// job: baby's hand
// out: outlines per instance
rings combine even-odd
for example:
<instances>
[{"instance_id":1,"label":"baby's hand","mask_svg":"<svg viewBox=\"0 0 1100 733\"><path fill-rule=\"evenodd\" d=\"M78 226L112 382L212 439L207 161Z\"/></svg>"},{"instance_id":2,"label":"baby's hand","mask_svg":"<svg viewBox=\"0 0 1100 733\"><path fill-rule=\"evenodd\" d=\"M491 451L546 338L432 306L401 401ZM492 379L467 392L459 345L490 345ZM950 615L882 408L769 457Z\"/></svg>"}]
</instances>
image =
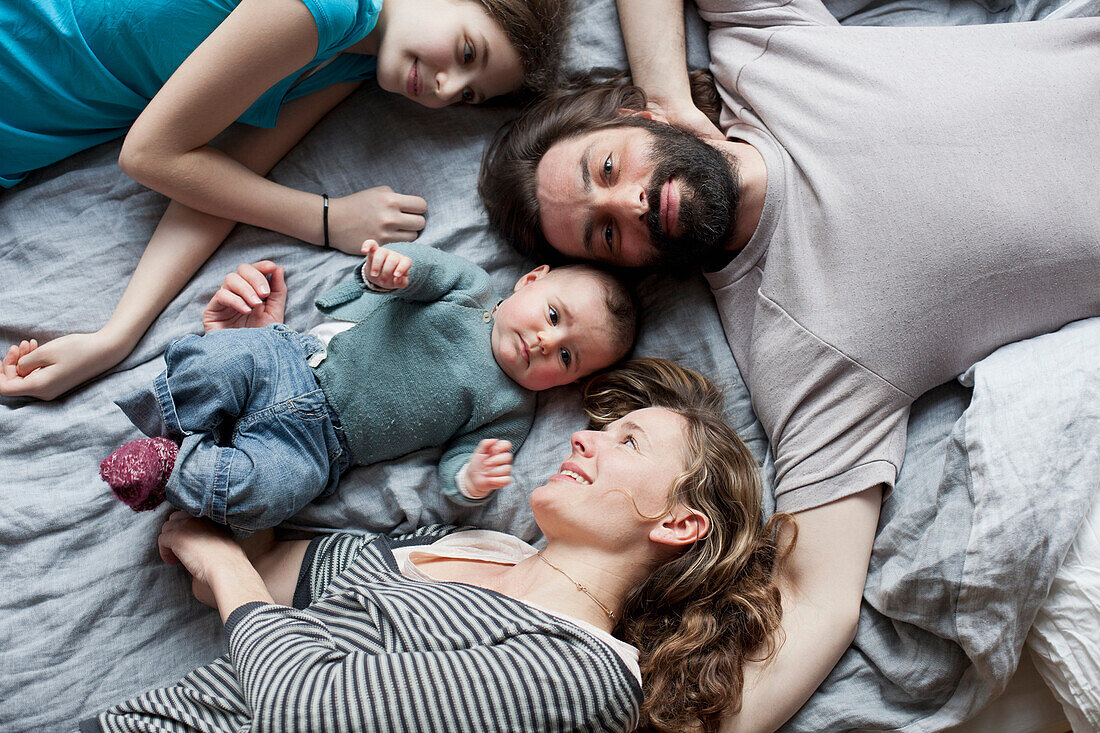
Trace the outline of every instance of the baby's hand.
<instances>
[{"instance_id":1,"label":"baby's hand","mask_svg":"<svg viewBox=\"0 0 1100 733\"><path fill-rule=\"evenodd\" d=\"M408 257L381 246L376 240L368 239L363 243L362 252L367 258L363 268L363 276L371 284L382 289L391 290L407 287L409 283L408 275L412 265L412 260Z\"/></svg>"},{"instance_id":2,"label":"baby's hand","mask_svg":"<svg viewBox=\"0 0 1100 733\"><path fill-rule=\"evenodd\" d=\"M511 442L504 440L486 439L481 441L467 463L465 492L471 499L481 499L510 483L513 458Z\"/></svg>"},{"instance_id":3,"label":"baby's hand","mask_svg":"<svg viewBox=\"0 0 1100 733\"><path fill-rule=\"evenodd\" d=\"M234 272L227 274L221 287L210 300L203 312L202 317L205 332L223 329L264 327L276 323L283 323L287 296L287 289L283 268L268 260L251 264L241 264Z\"/></svg>"}]
</instances>

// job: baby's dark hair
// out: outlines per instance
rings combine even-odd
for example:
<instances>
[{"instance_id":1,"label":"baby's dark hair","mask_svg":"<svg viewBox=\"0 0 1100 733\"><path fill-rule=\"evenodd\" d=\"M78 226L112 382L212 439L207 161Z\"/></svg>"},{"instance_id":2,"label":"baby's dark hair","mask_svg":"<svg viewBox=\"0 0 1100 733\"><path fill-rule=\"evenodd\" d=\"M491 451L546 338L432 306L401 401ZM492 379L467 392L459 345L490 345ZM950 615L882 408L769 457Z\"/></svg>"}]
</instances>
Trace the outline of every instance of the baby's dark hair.
<instances>
[{"instance_id":1,"label":"baby's dark hair","mask_svg":"<svg viewBox=\"0 0 1100 733\"><path fill-rule=\"evenodd\" d=\"M521 57L524 72L523 85L528 91L545 92L557 87L560 80L560 66L572 11L571 0L476 0L502 29Z\"/></svg>"},{"instance_id":2,"label":"baby's dark hair","mask_svg":"<svg viewBox=\"0 0 1100 733\"><path fill-rule=\"evenodd\" d=\"M609 268L590 263L560 265L553 268L551 272L562 273L573 272L586 275L597 281L603 291L604 301L609 317L609 325L614 341L612 345L615 351L625 357L633 347L638 329L638 305L634 294L624 281Z\"/></svg>"}]
</instances>

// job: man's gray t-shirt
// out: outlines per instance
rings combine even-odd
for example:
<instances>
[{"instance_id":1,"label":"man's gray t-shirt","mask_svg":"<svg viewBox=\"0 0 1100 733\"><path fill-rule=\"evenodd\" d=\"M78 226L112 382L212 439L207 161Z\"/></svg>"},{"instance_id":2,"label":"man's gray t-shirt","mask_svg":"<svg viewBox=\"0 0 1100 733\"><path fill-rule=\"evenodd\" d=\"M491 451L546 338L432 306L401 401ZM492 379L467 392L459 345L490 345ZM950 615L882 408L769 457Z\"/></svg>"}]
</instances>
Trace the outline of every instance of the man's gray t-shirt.
<instances>
[{"instance_id":1,"label":"man's gray t-shirt","mask_svg":"<svg viewBox=\"0 0 1100 733\"><path fill-rule=\"evenodd\" d=\"M768 184L761 222L749 243L724 270L709 275L730 345L775 452L777 509L785 511L807 510L880 484L892 488L904 454L909 407L921 393L958 375L1002 344L1057 329L1070 321L1100 314L1100 18L952 28L841 28L817 0L736 4L700 0L700 13L710 25L711 66L724 102L723 129L759 150L767 164Z\"/></svg>"}]
</instances>

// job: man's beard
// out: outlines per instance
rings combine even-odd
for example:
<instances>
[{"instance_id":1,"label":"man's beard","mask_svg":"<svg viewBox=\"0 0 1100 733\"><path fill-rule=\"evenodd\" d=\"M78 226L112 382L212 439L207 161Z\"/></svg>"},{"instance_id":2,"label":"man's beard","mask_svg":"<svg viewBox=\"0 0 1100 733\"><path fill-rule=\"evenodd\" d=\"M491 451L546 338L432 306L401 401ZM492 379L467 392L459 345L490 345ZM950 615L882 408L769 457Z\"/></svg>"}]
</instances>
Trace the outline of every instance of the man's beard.
<instances>
[{"instance_id":1,"label":"man's beard","mask_svg":"<svg viewBox=\"0 0 1100 733\"><path fill-rule=\"evenodd\" d=\"M656 264L681 270L700 266L720 255L732 235L740 192L735 163L713 147L694 135L662 123L635 116L641 127L648 129L653 137L649 153L654 169L646 194L649 210L646 218L652 244L657 253ZM663 231L661 216L661 188L671 177L676 179L681 193L677 216L678 235Z\"/></svg>"}]
</instances>

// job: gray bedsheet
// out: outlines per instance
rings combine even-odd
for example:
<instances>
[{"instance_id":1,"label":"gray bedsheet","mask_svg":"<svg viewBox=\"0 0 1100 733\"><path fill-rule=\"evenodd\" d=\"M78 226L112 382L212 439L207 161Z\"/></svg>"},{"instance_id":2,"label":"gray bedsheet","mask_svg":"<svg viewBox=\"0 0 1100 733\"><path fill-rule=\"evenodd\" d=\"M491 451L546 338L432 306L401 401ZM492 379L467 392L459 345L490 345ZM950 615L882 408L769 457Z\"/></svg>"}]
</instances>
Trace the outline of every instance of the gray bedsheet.
<instances>
[{"instance_id":1,"label":"gray bedsheet","mask_svg":"<svg viewBox=\"0 0 1100 733\"><path fill-rule=\"evenodd\" d=\"M96 475L99 460L136 432L111 400L152 378L162 368L161 353L171 338L201 331L198 313L225 273L244 261L272 258L288 268L290 326L305 330L319 321L312 296L345 276L356 259L299 244L271 233L240 226L161 316L128 358L105 376L55 402L0 400L0 731L72 730L79 719L142 689L170 682L224 650L217 615L191 598L185 573L158 560L154 543L165 509L137 516L114 500ZM970 391L953 383L922 397L913 411L906 462L897 489L885 504L859 635L837 670L789 726L793 730L923 727L922 720L960 721L983 705L1012 674L1030 618L1080 514L1069 499L1043 505L1055 520L1011 536L1031 550L1024 560L1000 560L1005 547L972 543L971 449L965 439ZM17 189L0 193L0 343L97 329L116 303L166 201L117 171L118 143L101 146L32 176ZM513 110L490 107L430 112L366 87L327 118L274 170L274 178L297 187L339 195L377 184L426 197L429 221L420 241L469 257L487 268L503 292L529 265L487 233L475 190L477 168L486 138ZM535 429L516 461L516 482L481 510L460 512L438 495L433 474L437 451L427 449L391 463L353 470L335 495L298 515L291 529L405 530L433 521L472 523L537 538L526 495L568 452L568 434L582 425L574 387L543 394ZM670 357L711 375L730 392L727 412L771 477L767 446L729 352L709 293L702 282L651 278L640 285L646 324L636 354ZM625 64L611 0L597 0L581 7L569 58L574 68ZM987 610L957 602L968 589L986 593L964 561L969 552L1002 573ZM704 33L696 18L689 25L690 55L696 65L706 65ZM855 16L873 6L856 3L844 11ZM1064 487L1051 485L1035 491L1050 496Z\"/></svg>"}]
</instances>

